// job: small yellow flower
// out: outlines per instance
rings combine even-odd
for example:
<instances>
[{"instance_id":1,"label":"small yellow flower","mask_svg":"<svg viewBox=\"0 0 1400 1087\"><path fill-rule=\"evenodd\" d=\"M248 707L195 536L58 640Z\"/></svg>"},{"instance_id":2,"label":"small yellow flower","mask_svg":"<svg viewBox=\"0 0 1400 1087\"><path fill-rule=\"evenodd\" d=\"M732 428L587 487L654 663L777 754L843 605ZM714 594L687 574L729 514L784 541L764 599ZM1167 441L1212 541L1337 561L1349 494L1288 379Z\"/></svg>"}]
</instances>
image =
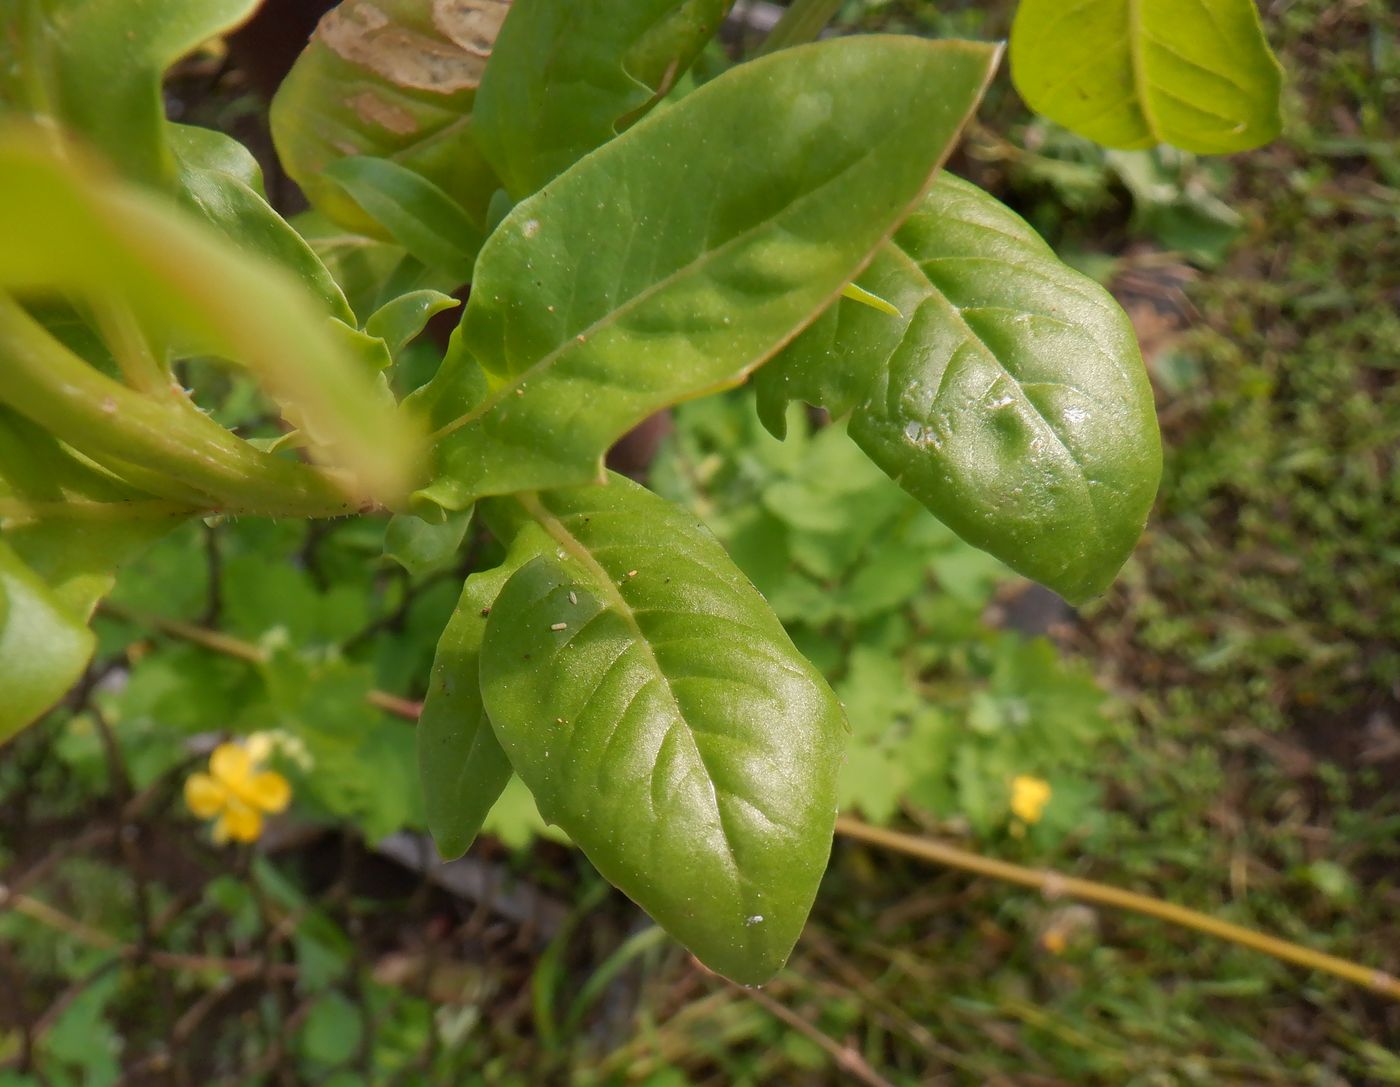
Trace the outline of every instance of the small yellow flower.
<instances>
[{"instance_id":1,"label":"small yellow flower","mask_svg":"<svg viewBox=\"0 0 1400 1087\"><path fill-rule=\"evenodd\" d=\"M1018 775L1012 780L1010 808L1013 814L1025 824L1034 824L1040 820L1044 809L1052 796L1052 789L1047 781L1028 775Z\"/></svg>"},{"instance_id":2,"label":"small yellow flower","mask_svg":"<svg viewBox=\"0 0 1400 1087\"><path fill-rule=\"evenodd\" d=\"M202 819L215 819L213 835L215 841L221 843L228 841L253 842L259 837L263 828L264 815L278 813L286 809L291 799L291 787L283 776L273 771L258 771L258 761L248 749L236 743L225 743L218 746L209 757L209 773L195 772L186 780L184 792L186 804L192 813Z\"/></svg>"}]
</instances>

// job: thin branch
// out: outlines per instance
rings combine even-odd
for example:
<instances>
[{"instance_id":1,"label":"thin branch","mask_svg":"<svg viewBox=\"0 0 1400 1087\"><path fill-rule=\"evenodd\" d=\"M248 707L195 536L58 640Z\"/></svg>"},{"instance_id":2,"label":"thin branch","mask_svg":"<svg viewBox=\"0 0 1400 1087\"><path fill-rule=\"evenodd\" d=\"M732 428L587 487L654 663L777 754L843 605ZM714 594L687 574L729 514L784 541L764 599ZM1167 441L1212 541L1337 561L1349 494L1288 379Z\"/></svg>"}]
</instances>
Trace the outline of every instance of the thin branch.
<instances>
[{"instance_id":1,"label":"thin branch","mask_svg":"<svg viewBox=\"0 0 1400 1087\"><path fill-rule=\"evenodd\" d=\"M856 840L949 867L1038 890L1048 898L1069 898L1136 912L1267 954L1282 961L1331 974L1400 1001L1400 979L1383 971L1311 949L1150 896L1048 870L1037 870L990 858L943 843L871 826L847 817L837 819L836 832Z\"/></svg>"},{"instance_id":2,"label":"thin branch","mask_svg":"<svg viewBox=\"0 0 1400 1087\"><path fill-rule=\"evenodd\" d=\"M817 1045L833 1060L837 1067L869 1087L894 1087L891 1083L879 1074L858 1051L848 1046L844 1046L788 1008L759 990L742 987L732 982L726 982L733 990L761 1007L770 1014Z\"/></svg>"}]
</instances>

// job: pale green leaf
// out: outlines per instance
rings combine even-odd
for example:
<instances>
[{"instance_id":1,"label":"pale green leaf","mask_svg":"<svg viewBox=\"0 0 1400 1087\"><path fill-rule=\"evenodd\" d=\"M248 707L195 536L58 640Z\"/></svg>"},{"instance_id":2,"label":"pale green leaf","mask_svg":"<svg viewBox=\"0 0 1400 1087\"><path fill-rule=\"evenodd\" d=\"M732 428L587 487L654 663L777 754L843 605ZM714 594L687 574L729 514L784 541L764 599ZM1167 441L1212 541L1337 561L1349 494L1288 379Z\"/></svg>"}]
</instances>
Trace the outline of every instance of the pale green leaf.
<instances>
[{"instance_id":1,"label":"pale green leaf","mask_svg":"<svg viewBox=\"0 0 1400 1087\"><path fill-rule=\"evenodd\" d=\"M1207 155L1259 147L1279 135L1281 70L1265 39L1253 0L1021 0L1013 25L1010 47L1011 73L1018 91L1032 109L1105 146L1139 150L1162 142Z\"/></svg>"},{"instance_id":2,"label":"pale green leaf","mask_svg":"<svg viewBox=\"0 0 1400 1087\"><path fill-rule=\"evenodd\" d=\"M590 151L613 138L667 92L719 26L730 0L630 0L622 5L608 0L516 0L483 78L475 113L479 142L512 196L519 199L532 194Z\"/></svg>"},{"instance_id":3,"label":"pale green leaf","mask_svg":"<svg viewBox=\"0 0 1400 1087\"><path fill-rule=\"evenodd\" d=\"M490 612L481 658L482 690L492 727L546 819L560 826L602 872L712 968L743 983L762 983L781 967L803 927L829 854L845 728L839 705L824 680L798 652L760 595L693 516L616 475L606 484L488 502L485 515L496 523L528 517L551 537L508 581Z\"/></svg>"},{"instance_id":4,"label":"pale green leaf","mask_svg":"<svg viewBox=\"0 0 1400 1087\"><path fill-rule=\"evenodd\" d=\"M920 198L978 99L996 61L996 47L973 43L873 37L841 39L788 50L735 68L609 142L513 210L483 248L463 322L439 374L415 402L437 428L438 478L422 496L455 509L485 495L600 479L602 454L620 435L663 406L739 383L835 299Z\"/></svg>"},{"instance_id":5,"label":"pale green leaf","mask_svg":"<svg viewBox=\"0 0 1400 1087\"><path fill-rule=\"evenodd\" d=\"M897 319L847 299L834 307L758 377L762 415L779 433L789 399L802 399L851 417L850 435L880 467L963 538L1074 601L1103 590L1130 553L1143 528L1160 477L1161 451L1151 391L1130 323L1106 290L1061 262L1027 224L979 189L944 174L919 210L908 219L862 277L862 285L892 302L905 317Z\"/></svg>"}]
</instances>

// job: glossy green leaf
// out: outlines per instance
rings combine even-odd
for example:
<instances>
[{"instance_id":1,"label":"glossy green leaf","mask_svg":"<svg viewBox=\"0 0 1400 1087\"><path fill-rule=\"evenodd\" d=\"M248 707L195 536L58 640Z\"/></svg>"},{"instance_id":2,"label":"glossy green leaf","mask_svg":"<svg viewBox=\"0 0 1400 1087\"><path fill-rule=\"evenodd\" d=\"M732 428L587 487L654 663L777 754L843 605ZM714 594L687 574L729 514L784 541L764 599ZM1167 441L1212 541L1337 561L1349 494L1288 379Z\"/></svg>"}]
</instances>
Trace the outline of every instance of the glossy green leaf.
<instances>
[{"instance_id":1,"label":"glossy green leaf","mask_svg":"<svg viewBox=\"0 0 1400 1087\"><path fill-rule=\"evenodd\" d=\"M770 428L781 434L784 407L795 398L851 416L850 435L879 466L963 538L1076 602L1106 587L1136 543L1154 498L1160 474L1161 449L1149 384L1129 319L1102 287L1063 264L1024 221L975 187L946 173L861 278L862 286L892 303L904 316L899 319L852 300L841 301L758 376L761 410Z\"/></svg>"},{"instance_id":2,"label":"glossy green leaf","mask_svg":"<svg viewBox=\"0 0 1400 1087\"><path fill-rule=\"evenodd\" d=\"M350 157L327 164L322 176L337 184L398 244L429 268L446 273L454 283L467 283L484 235L457 202L426 178L386 158Z\"/></svg>"},{"instance_id":3,"label":"glossy green leaf","mask_svg":"<svg viewBox=\"0 0 1400 1087\"><path fill-rule=\"evenodd\" d=\"M414 402L437 430L438 477L422 497L458 509L480 496L600 479L602 454L621 434L666 405L736 384L781 347L835 298L921 197L976 103L997 59L996 47L974 43L869 37L840 39L785 51L738 67L639 123L514 208L483 248L462 325L438 375ZM783 109L755 109L755 101L772 97Z\"/></svg>"},{"instance_id":4,"label":"glossy green leaf","mask_svg":"<svg viewBox=\"0 0 1400 1087\"><path fill-rule=\"evenodd\" d=\"M176 156L182 199L241 250L277 262L301 280L337 318L352 323L355 319L343 293L310 245L269 205L261 192L261 176L255 164L237 141L211 130L171 125L170 142Z\"/></svg>"},{"instance_id":5,"label":"glossy green leaf","mask_svg":"<svg viewBox=\"0 0 1400 1087\"><path fill-rule=\"evenodd\" d=\"M473 574L465 581L459 603L438 644L427 693L417 728L420 773L428 827L443 858L459 857L470 847L490 810L511 777L511 766L487 719L481 692L480 657L489 612L510 576L538 550L532 535L514 545L503 564L491 570Z\"/></svg>"},{"instance_id":6,"label":"glossy green leaf","mask_svg":"<svg viewBox=\"0 0 1400 1087\"><path fill-rule=\"evenodd\" d=\"M308 45L274 98L270 118L280 160L316 208L333 220L361 233L389 237L387 231L337 184L324 175L328 166L342 159L363 156L389 159L433 183L465 210L479 229L498 181L475 143L472 107L496 34L509 8L508 0L345 0L323 17Z\"/></svg>"},{"instance_id":7,"label":"glossy green leaf","mask_svg":"<svg viewBox=\"0 0 1400 1087\"><path fill-rule=\"evenodd\" d=\"M712 968L741 983L762 984L783 965L803 926L829 855L845 729L841 708L820 674L800 655L763 599L694 516L617 475L606 484L488 502L487 519L529 518L551 537L540 553L511 576L491 611L481 652L482 691L492 727L546 819L561 826L605 875Z\"/></svg>"},{"instance_id":8,"label":"glossy green leaf","mask_svg":"<svg viewBox=\"0 0 1400 1087\"><path fill-rule=\"evenodd\" d=\"M74 150L61 159L43 138L26 129L0 131L0 267L0 287L29 292L62 292L132 310L142 323L191 353L214 354L250 368L276 396L296 408L292 421L314 435L318 454L357 473L345 489L395 501L417 453L414 432L390 410L387 392L331 337L324 309L287 270L234 249L208 229L141 192L116 184ZM280 473L290 478L305 470L290 462L269 463L210 422L184 418L187 431L203 430L210 449L220 445L251 472ZM80 410L102 420L101 405L75 399L66 406L55 399L40 405L45 412ZM115 410L129 400L128 391L111 390L111 427L137 422L137 415ZM145 398L131 410L173 416L178 402ZM76 439L100 441L106 428L74 421ZM13 372L0 385L5 400L17 394ZM226 482L239 488L247 482L235 471ZM158 423L150 439L160 442Z\"/></svg>"},{"instance_id":9,"label":"glossy green leaf","mask_svg":"<svg viewBox=\"0 0 1400 1087\"><path fill-rule=\"evenodd\" d=\"M511 195L518 199L532 194L590 151L613 138L666 93L716 31L731 0L635 0L622 4L606 0L516 0L481 84L475 114L479 142Z\"/></svg>"},{"instance_id":10,"label":"glossy green leaf","mask_svg":"<svg viewBox=\"0 0 1400 1087\"><path fill-rule=\"evenodd\" d=\"M0 539L0 693L0 742L4 742L49 709L81 676L93 651L94 639L83 623L64 610L40 579L17 556L4 541Z\"/></svg>"},{"instance_id":11,"label":"glossy green leaf","mask_svg":"<svg viewBox=\"0 0 1400 1087\"><path fill-rule=\"evenodd\" d=\"M0 533L22 562L44 581L64 612L85 622L100 599L111 590L117 568L180 523L185 514L181 506L156 499L85 464L42 429L8 409L0 408Z\"/></svg>"},{"instance_id":12,"label":"glossy green leaf","mask_svg":"<svg viewBox=\"0 0 1400 1087\"><path fill-rule=\"evenodd\" d=\"M1275 138L1281 129L1279 106L1281 70L1264 37L1254 0L1021 0L1013 25L1010 47L1011 73L1018 91L1032 109L1105 146L1140 150L1162 142L1207 155L1255 148Z\"/></svg>"},{"instance_id":13,"label":"glossy green leaf","mask_svg":"<svg viewBox=\"0 0 1400 1087\"><path fill-rule=\"evenodd\" d=\"M18 72L19 106L58 120L97 147L129 178L173 188L176 182L176 162L169 145L161 87L164 71L183 55L243 22L258 6L258 0L12 0L6 6L5 33L0 34L0 68L11 64Z\"/></svg>"}]
</instances>

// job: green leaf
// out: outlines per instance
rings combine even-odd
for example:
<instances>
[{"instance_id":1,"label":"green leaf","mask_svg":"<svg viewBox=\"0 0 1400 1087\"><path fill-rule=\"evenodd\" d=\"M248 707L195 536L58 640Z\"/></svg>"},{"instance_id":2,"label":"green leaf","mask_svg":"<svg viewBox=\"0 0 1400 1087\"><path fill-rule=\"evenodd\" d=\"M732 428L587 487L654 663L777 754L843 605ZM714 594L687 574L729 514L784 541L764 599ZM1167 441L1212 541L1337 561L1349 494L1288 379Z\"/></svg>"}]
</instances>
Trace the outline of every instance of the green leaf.
<instances>
[{"instance_id":1,"label":"green leaf","mask_svg":"<svg viewBox=\"0 0 1400 1087\"><path fill-rule=\"evenodd\" d=\"M84 624L64 609L38 577L19 558L5 542L0 539L0 692L0 744L45 713L81 677L95 645L94 637Z\"/></svg>"},{"instance_id":2,"label":"green leaf","mask_svg":"<svg viewBox=\"0 0 1400 1087\"><path fill-rule=\"evenodd\" d=\"M233 139L215 131L180 125L171 125L171 144L176 154L183 200L236 246L248 253L275 261L300 279L337 318L353 324L355 318L341 290L309 244L269 205L261 192L261 178L254 161L250 180L246 151Z\"/></svg>"},{"instance_id":3,"label":"green leaf","mask_svg":"<svg viewBox=\"0 0 1400 1087\"><path fill-rule=\"evenodd\" d=\"M0 67L18 70L25 105L36 115L47 115L79 133L130 178L173 189L176 182L176 162L169 145L161 87L164 71L183 55L240 24L258 7L258 0L19 0L15 14L6 16L6 33L0 36Z\"/></svg>"},{"instance_id":4,"label":"green leaf","mask_svg":"<svg viewBox=\"0 0 1400 1087\"><path fill-rule=\"evenodd\" d=\"M801 930L829 855L845 729L840 706L822 678L798 652L762 598L694 517L619 476L607 484L491 501L483 512L495 523L529 516L551 539L508 580L490 613L481 655L482 692L491 723L515 770L534 794L543 817L561 826L605 875L712 968L742 983L763 983L782 966Z\"/></svg>"},{"instance_id":5,"label":"green leaf","mask_svg":"<svg viewBox=\"0 0 1400 1087\"><path fill-rule=\"evenodd\" d=\"M439 374L414 402L438 430L439 477L421 496L449 508L461 508L479 496L602 479L602 453L621 435L661 407L738 383L832 302L920 198L982 92L998 55L992 45L874 37L841 39L784 51L736 68L646 119L516 206L483 248L462 325Z\"/></svg>"},{"instance_id":6,"label":"green leaf","mask_svg":"<svg viewBox=\"0 0 1400 1087\"><path fill-rule=\"evenodd\" d=\"M466 852L511 776L511 766L489 723L483 703L480 674L480 656L488 616L503 586L517 569L534 554L527 537L511 549L506 561L495 569L471 575L464 584L460 601L440 640L417 729L420 774L428 826L442 857L453 858Z\"/></svg>"},{"instance_id":7,"label":"green leaf","mask_svg":"<svg viewBox=\"0 0 1400 1087\"><path fill-rule=\"evenodd\" d=\"M350 231L312 209L291 218L292 225L307 241L343 291L353 311L363 320L394 300L399 292L389 293L397 269L409 258L401 247L393 243ZM452 284L439 284L450 289ZM413 290L423 285L415 284Z\"/></svg>"},{"instance_id":8,"label":"green leaf","mask_svg":"<svg viewBox=\"0 0 1400 1087\"><path fill-rule=\"evenodd\" d=\"M1197 153L1218 154L1255 148L1275 138L1281 130L1279 107L1281 70L1264 37L1254 0L1080 0L1021 0L1011 32L1010 61L1015 87L1032 109L1105 146L1138 150L1164 142Z\"/></svg>"},{"instance_id":9,"label":"green leaf","mask_svg":"<svg viewBox=\"0 0 1400 1087\"><path fill-rule=\"evenodd\" d=\"M269 118L280 161L319 211L342 225L366 234L387 236L383 227L325 173L332 162L358 156L389 159L433 183L465 210L479 229L484 225L486 209L499 184L477 146L473 130L472 107L497 32L509 6L505 0L346 0L323 16L309 44L274 97Z\"/></svg>"},{"instance_id":10,"label":"green leaf","mask_svg":"<svg viewBox=\"0 0 1400 1087\"><path fill-rule=\"evenodd\" d=\"M389 236L428 268L445 273L455 284L470 281L473 267L484 234L456 201L436 185L415 172L385 158L353 157L337 160L327 165L321 175L340 186Z\"/></svg>"},{"instance_id":11,"label":"green leaf","mask_svg":"<svg viewBox=\"0 0 1400 1087\"><path fill-rule=\"evenodd\" d=\"M385 534L384 554L395 561L414 577L422 577L450 567L455 561L470 524L472 510L451 514L441 524L433 524L411 515L397 515L391 518Z\"/></svg>"},{"instance_id":12,"label":"green leaf","mask_svg":"<svg viewBox=\"0 0 1400 1087\"><path fill-rule=\"evenodd\" d=\"M460 303L450 295L431 289L421 289L399 296L377 309L366 321L364 328L367 334L384 340L391 357L396 359L408 344L421 334L430 319L438 313L457 307Z\"/></svg>"},{"instance_id":13,"label":"green leaf","mask_svg":"<svg viewBox=\"0 0 1400 1087\"><path fill-rule=\"evenodd\" d=\"M862 284L907 315L899 320L847 299L834 307L758 377L761 410L770 427L780 428L788 399L799 398L851 417L850 435L881 468L963 538L1072 600L1080 601L1104 589L1130 553L1142 530L1160 478L1161 452L1150 387L1129 320L1104 289L1062 263L1025 222L974 186L944 174L917 213L908 219L862 277Z\"/></svg>"},{"instance_id":14,"label":"green leaf","mask_svg":"<svg viewBox=\"0 0 1400 1087\"><path fill-rule=\"evenodd\" d=\"M730 0L630 0L622 5L608 0L516 0L501 32L480 89L475 115L480 145L513 197L520 199L535 192L583 156L614 137L666 94L717 29Z\"/></svg>"},{"instance_id":15,"label":"green leaf","mask_svg":"<svg viewBox=\"0 0 1400 1087\"><path fill-rule=\"evenodd\" d=\"M62 292L134 312L144 330L155 330L163 341L179 343L185 355L212 354L246 366L289 407L289 420L308 431L321 458L352 469L358 476L345 489L394 502L412 468L418 445L410 427L391 411L389 393L330 335L325 310L287 270L234 249L208 229L141 192L115 183L72 148L61 158L44 137L26 128L0 131L0 286L24 292ZM230 468L217 484L243 494L261 489L260 478L280 477L305 488L334 492L338 489L296 464L258 454L180 400L140 396L92 372L74 371L73 401L41 396L28 406L17 403L19 366L11 360L2 396L58 434L60 420L34 414L86 413L68 421L66 441L104 444L119 457L133 428L149 424L149 446L167 445L171 460L162 470L195 472L201 484L215 485L208 463L180 450L174 436L217 449ZM97 398L78 396L100 388Z\"/></svg>"}]
</instances>

